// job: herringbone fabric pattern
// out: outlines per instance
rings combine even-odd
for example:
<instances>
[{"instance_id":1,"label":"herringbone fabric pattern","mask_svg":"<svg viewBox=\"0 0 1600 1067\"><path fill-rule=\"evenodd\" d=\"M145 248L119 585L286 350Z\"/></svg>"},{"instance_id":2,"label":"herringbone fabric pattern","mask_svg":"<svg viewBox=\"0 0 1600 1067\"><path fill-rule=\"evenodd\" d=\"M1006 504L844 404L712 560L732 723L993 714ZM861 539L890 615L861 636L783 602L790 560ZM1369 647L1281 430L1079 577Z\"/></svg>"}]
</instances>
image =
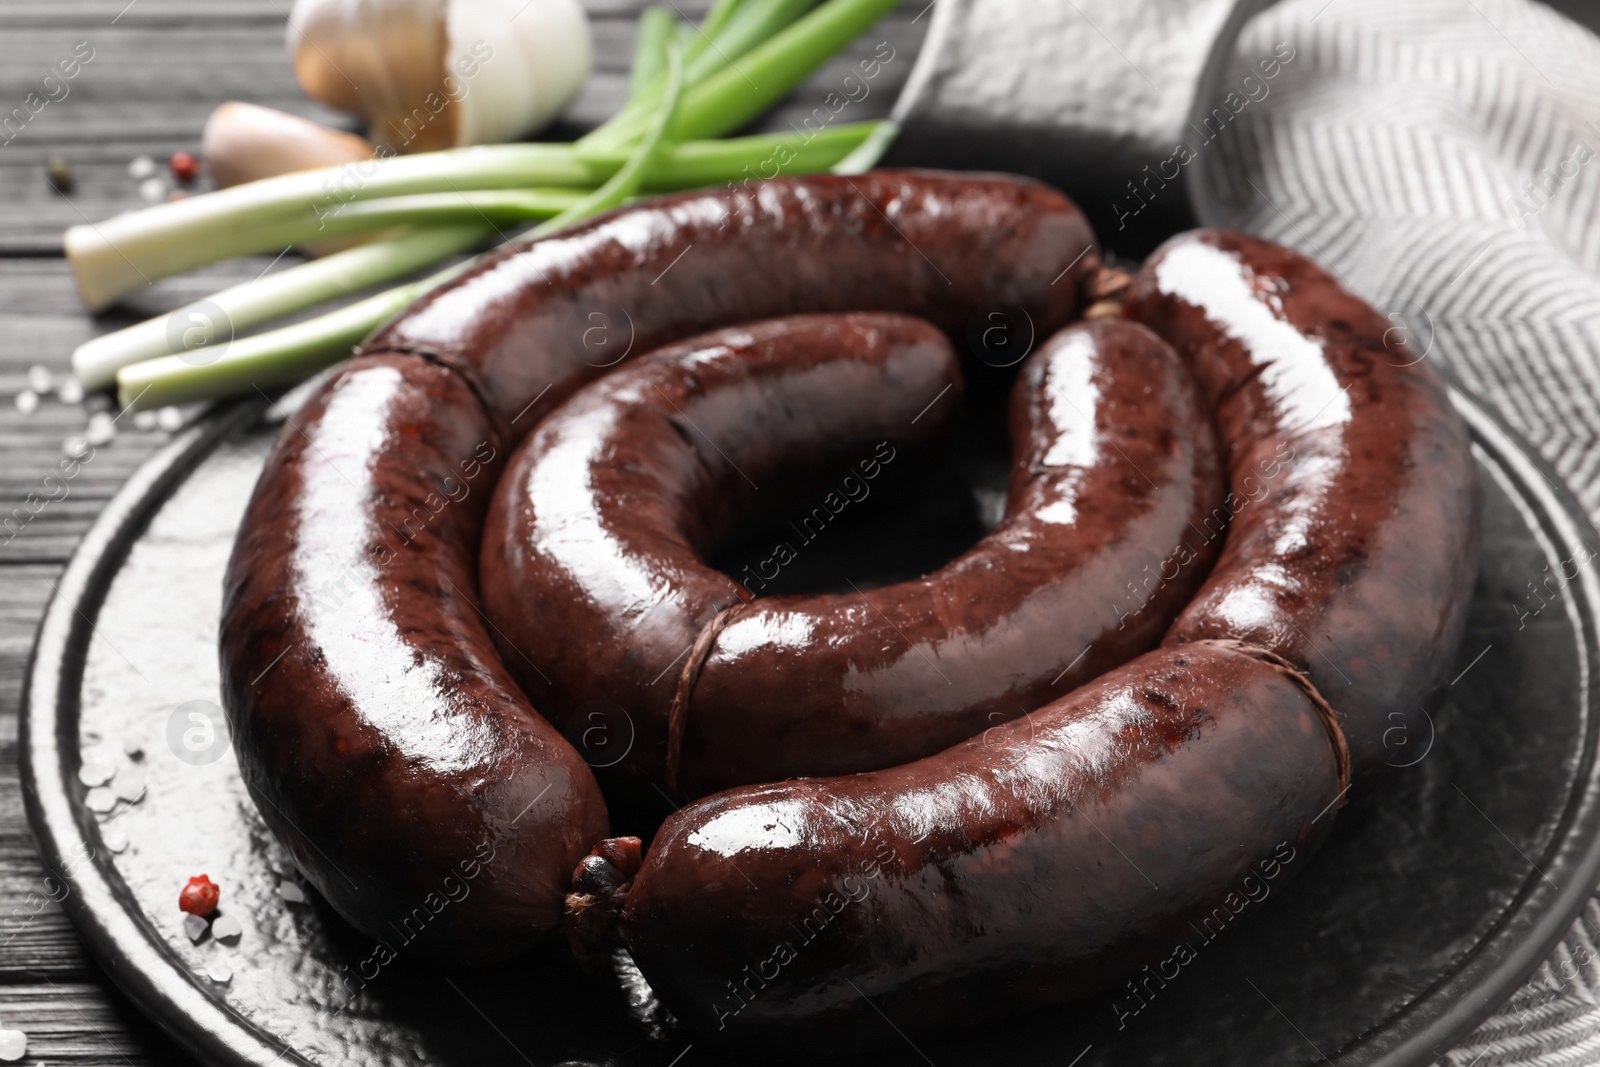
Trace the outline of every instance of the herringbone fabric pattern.
<instances>
[{"instance_id":1,"label":"herringbone fabric pattern","mask_svg":"<svg viewBox=\"0 0 1600 1067\"><path fill-rule=\"evenodd\" d=\"M1296 50L1265 98L1246 107L1202 159L1214 198L1201 207L1205 222L1264 235L1312 254L1389 315L1419 349L1450 367L1468 387L1493 402L1566 478L1593 520L1600 517L1600 38L1528 0L1289 0L1252 21L1234 48L1232 86L1284 40ZM1561 946L1504 1009L1440 1062L1455 1067L1532 1064L1548 1067L1600 1064L1600 901L1592 900Z\"/></svg>"}]
</instances>

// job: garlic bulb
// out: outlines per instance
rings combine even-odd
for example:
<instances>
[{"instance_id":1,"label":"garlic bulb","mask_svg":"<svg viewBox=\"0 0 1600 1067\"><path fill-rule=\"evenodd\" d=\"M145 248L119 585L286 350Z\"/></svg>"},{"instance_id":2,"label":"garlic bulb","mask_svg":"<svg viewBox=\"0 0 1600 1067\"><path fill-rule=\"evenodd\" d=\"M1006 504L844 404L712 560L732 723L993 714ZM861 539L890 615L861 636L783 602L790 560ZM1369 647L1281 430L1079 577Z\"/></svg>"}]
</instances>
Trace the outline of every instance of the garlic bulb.
<instances>
[{"instance_id":1,"label":"garlic bulb","mask_svg":"<svg viewBox=\"0 0 1600 1067\"><path fill-rule=\"evenodd\" d=\"M363 161L373 156L373 147L357 135L331 129L291 114L243 102L225 102L216 108L203 128L201 151L219 188L282 174Z\"/></svg>"},{"instance_id":2,"label":"garlic bulb","mask_svg":"<svg viewBox=\"0 0 1600 1067\"><path fill-rule=\"evenodd\" d=\"M297 79L309 95L331 106L361 114L369 121L368 138L401 153L518 139L544 126L572 101L588 75L592 53L588 20L579 0L296 0L289 19L288 42Z\"/></svg>"}]
</instances>

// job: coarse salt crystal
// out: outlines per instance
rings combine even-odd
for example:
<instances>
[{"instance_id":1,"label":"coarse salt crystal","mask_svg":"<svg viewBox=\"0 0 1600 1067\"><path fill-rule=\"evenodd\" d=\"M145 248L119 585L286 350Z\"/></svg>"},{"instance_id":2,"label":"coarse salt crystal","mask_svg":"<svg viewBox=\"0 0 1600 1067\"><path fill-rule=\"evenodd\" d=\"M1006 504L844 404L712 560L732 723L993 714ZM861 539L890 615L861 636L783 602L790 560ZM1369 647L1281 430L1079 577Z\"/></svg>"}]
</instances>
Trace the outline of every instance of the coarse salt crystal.
<instances>
[{"instance_id":1,"label":"coarse salt crystal","mask_svg":"<svg viewBox=\"0 0 1600 1067\"><path fill-rule=\"evenodd\" d=\"M98 412L91 415L84 435L91 445L98 446L108 443L115 437L116 429L112 416L104 412Z\"/></svg>"},{"instance_id":2,"label":"coarse salt crystal","mask_svg":"<svg viewBox=\"0 0 1600 1067\"><path fill-rule=\"evenodd\" d=\"M118 776L115 786L115 792L117 797L130 803L136 803L143 799L146 789L145 775L137 768L130 767Z\"/></svg>"},{"instance_id":3,"label":"coarse salt crystal","mask_svg":"<svg viewBox=\"0 0 1600 1067\"><path fill-rule=\"evenodd\" d=\"M212 936L220 941L232 943L237 941L242 936L243 928L240 920L230 915L220 915L212 923Z\"/></svg>"},{"instance_id":4,"label":"coarse salt crystal","mask_svg":"<svg viewBox=\"0 0 1600 1067\"><path fill-rule=\"evenodd\" d=\"M112 779L116 772L115 766L109 762L98 758L85 758L78 771L78 778L85 786L95 787L104 785Z\"/></svg>"}]
</instances>

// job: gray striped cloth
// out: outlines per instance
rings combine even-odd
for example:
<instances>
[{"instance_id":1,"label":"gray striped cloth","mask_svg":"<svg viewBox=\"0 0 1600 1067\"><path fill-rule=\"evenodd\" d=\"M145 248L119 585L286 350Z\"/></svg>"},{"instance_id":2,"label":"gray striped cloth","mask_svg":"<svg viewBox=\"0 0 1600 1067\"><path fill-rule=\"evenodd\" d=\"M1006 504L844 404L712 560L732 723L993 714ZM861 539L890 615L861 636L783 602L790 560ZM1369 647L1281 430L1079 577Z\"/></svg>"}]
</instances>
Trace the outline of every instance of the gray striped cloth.
<instances>
[{"instance_id":1,"label":"gray striped cloth","mask_svg":"<svg viewBox=\"0 0 1600 1067\"><path fill-rule=\"evenodd\" d=\"M1296 50L1263 99L1239 107L1229 131L1195 161L1206 169L1197 207L1205 223L1250 231L1303 250L1328 265L1480 395L1488 397L1564 476L1593 519L1600 519L1600 86L1600 39L1552 10L1527 0L1289 0L1254 19L1237 40L1224 86L1236 84L1283 41ZM1563 943L1507 1006L1440 1062L1454 1067L1536 1063L1543 1067L1600 1063L1600 900L1592 900Z\"/></svg>"}]
</instances>

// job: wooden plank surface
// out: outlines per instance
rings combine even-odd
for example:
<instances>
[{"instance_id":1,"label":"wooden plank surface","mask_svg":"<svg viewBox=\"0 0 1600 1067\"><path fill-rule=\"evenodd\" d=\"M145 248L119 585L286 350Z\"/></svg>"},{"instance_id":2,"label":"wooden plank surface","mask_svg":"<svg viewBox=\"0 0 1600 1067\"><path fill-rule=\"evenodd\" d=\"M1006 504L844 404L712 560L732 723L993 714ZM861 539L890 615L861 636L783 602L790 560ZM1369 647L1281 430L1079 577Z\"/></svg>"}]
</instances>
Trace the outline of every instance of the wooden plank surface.
<instances>
[{"instance_id":1,"label":"wooden plank surface","mask_svg":"<svg viewBox=\"0 0 1600 1067\"><path fill-rule=\"evenodd\" d=\"M17 772L17 723L22 677L36 626L61 570L90 522L132 471L170 436L119 417L114 440L98 446L68 482L58 477L65 444L86 432L90 408L47 398L29 415L13 403L35 365L64 376L72 349L87 338L259 274L269 259L235 261L155 285L112 313L90 318L81 307L59 247L63 228L142 206L127 165L140 154L161 161L178 148L197 149L200 128L212 108L229 98L254 101L353 129L353 122L303 97L289 73L284 43L287 0L0 0L0 116L17 107L61 58L85 41L94 52L63 96L45 106L0 151L0 1024L30 1034L29 1063L137 1066L188 1062L175 1045L140 1016L87 955L52 895L60 892L40 863L24 816ZM898 51L850 119L881 116L903 85L926 22L924 1L904 4L846 54L826 65L758 125L782 130L808 113L878 41L889 40ZM603 121L623 98L638 0L585 0L594 22L596 70L556 134L570 135ZM70 197L56 192L44 180L45 163L54 155L69 160L78 183ZM684 15L701 15L709 0L674 0Z\"/></svg>"}]
</instances>

